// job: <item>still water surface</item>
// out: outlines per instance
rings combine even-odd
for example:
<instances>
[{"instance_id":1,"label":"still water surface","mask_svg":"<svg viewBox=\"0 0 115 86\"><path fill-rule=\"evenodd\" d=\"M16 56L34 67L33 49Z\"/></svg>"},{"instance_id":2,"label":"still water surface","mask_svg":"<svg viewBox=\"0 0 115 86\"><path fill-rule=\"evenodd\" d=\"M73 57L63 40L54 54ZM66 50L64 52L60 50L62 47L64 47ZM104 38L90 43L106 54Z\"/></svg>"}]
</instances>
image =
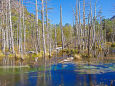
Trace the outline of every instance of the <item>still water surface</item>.
<instances>
[{"instance_id":1,"label":"still water surface","mask_svg":"<svg viewBox=\"0 0 115 86\"><path fill-rule=\"evenodd\" d=\"M10 68L4 69L6 68L0 68L0 86L115 86L115 63L102 64L90 65L86 64L78 65L71 63L65 63L67 64L62 64L52 65L52 66L47 68L45 73L42 69L34 68L13 68L15 69Z\"/></svg>"}]
</instances>

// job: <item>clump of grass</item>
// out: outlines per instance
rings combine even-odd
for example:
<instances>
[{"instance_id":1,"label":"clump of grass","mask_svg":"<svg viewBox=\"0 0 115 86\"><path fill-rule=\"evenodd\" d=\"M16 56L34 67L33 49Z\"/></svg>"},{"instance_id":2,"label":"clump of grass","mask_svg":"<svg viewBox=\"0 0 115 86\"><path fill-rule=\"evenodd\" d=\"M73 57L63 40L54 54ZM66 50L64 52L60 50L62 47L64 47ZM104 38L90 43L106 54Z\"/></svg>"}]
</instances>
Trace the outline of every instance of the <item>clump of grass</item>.
<instances>
[{"instance_id":1,"label":"clump of grass","mask_svg":"<svg viewBox=\"0 0 115 86\"><path fill-rule=\"evenodd\" d=\"M95 47L99 50L97 51L102 51L102 48L100 44L99 46Z\"/></svg>"},{"instance_id":2,"label":"clump of grass","mask_svg":"<svg viewBox=\"0 0 115 86\"><path fill-rule=\"evenodd\" d=\"M0 60L1 62L2 58L6 57L5 56L2 52L1 50L0 52Z\"/></svg>"},{"instance_id":3,"label":"clump of grass","mask_svg":"<svg viewBox=\"0 0 115 86\"><path fill-rule=\"evenodd\" d=\"M82 56L79 54L75 54L74 56L74 60L82 60Z\"/></svg>"},{"instance_id":4,"label":"clump of grass","mask_svg":"<svg viewBox=\"0 0 115 86\"><path fill-rule=\"evenodd\" d=\"M92 57L91 53L90 55L84 53L80 55L83 57L81 58L91 58Z\"/></svg>"},{"instance_id":5,"label":"clump of grass","mask_svg":"<svg viewBox=\"0 0 115 86\"><path fill-rule=\"evenodd\" d=\"M65 50L60 50L58 54L58 55L62 55L62 54L70 56L69 55L75 56L73 55L78 54L78 50L76 49L63 49Z\"/></svg>"},{"instance_id":6,"label":"clump of grass","mask_svg":"<svg viewBox=\"0 0 115 86\"><path fill-rule=\"evenodd\" d=\"M112 43L110 42L106 42L107 47L108 46L111 46Z\"/></svg>"},{"instance_id":7,"label":"clump of grass","mask_svg":"<svg viewBox=\"0 0 115 86\"><path fill-rule=\"evenodd\" d=\"M115 47L115 43L113 43L112 42L111 47Z\"/></svg>"}]
</instances>

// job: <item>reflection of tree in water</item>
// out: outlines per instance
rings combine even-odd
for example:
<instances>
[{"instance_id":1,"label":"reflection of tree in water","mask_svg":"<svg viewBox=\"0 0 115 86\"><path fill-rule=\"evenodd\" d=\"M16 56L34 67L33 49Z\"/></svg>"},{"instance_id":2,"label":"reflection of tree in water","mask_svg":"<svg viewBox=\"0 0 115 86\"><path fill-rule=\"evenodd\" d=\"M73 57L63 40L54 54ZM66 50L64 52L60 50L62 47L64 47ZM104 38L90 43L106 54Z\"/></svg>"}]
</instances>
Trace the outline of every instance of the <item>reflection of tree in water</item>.
<instances>
[{"instance_id":1,"label":"reflection of tree in water","mask_svg":"<svg viewBox=\"0 0 115 86\"><path fill-rule=\"evenodd\" d=\"M93 86L91 74L88 74L89 82L89 86Z\"/></svg>"},{"instance_id":2,"label":"reflection of tree in water","mask_svg":"<svg viewBox=\"0 0 115 86\"><path fill-rule=\"evenodd\" d=\"M84 86L87 86L87 78L88 77L84 76Z\"/></svg>"},{"instance_id":3,"label":"reflection of tree in water","mask_svg":"<svg viewBox=\"0 0 115 86\"><path fill-rule=\"evenodd\" d=\"M91 74L88 74L89 84L91 86L93 86ZM89 62L88 65L89 66L90 66Z\"/></svg>"},{"instance_id":4,"label":"reflection of tree in water","mask_svg":"<svg viewBox=\"0 0 115 86\"><path fill-rule=\"evenodd\" d=\"M48 65L46 62L43 68L43 71L39 72L38 72L37 85L38 86L52 86L51 83L51 65L50 60Z\"/></svg>"},{"instance_id":5,"label":"reflection of tree in water","mask_svg":"<svg viewBox=\"0 0 115 86\"><path fill-rule=\"evenodd\" d=\"M23 85L24 83L24 74L23 69L20 69L20 73L21 71L20 76L20 80Z\"/></svg>"},{"instance_id":6,"label":"reflection of tree in water","mask_svg":"<svg viewBox=\"0 0 115 86\"><path fill-rule=\"evenodd\" d=\"M0 86L29 86L67 86L65 85L70 86L94 86L99 85L103 86L108 85L114 86L114 81L111 80L114 80L114 77L111 77L115 74L112 75L104 73L95 74L93 73L92 72L93 67L95 70L96 66L95 68L91 65L90 64L86 66L81 67L81 69L80 68L80 66L76 68L76 69L80 70L84 70L89 71L89 72L81 74L79 74L79 70L77 73L77 71L69 70L74 66L69 66L66 64L58 65L58 64L54 66L57 69L55 70L51 69L51 64L47 64L47 65L46 69L45 69L41 71L34 71L26 73L23 73L24 71L23 67L22 69L19 69L17 70L21 72L18 74L14 74L0 75L0 84L1 82ZM69 69L65 69L68 67L70 67ZM6 71L11 71L10 69ZM59 66L60 68L58 71ZM112 67L114 66L112 65L111 65ZM84 67L84 69L82 68ZM15 73L15 70L14 71ZM82 72L84 71L81 71Z\"/></svg>"},{"instance_id":7,"label":"reflection of tree in water","mask_svg":"<svg viewBox=\"0 0 115 86\"><path fill-rule=\"evenodd\" d=\"M22 82L24 85L24 76L22 74L18 75L12 74L9 75L9 74L5 75L0 75L0 86L15 86L17 82L18 84L19 80L21 84ZM22 79L23 79L23 80L22 81Z\"/></svg>"}]
</instances>

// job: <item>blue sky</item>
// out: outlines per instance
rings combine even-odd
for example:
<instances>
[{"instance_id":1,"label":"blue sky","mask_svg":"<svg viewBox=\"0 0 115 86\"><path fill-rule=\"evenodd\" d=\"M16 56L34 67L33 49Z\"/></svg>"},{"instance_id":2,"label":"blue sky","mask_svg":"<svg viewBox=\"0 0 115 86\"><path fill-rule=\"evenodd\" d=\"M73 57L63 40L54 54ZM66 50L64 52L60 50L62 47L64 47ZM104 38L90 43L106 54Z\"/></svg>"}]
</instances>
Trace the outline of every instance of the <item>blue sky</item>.
<instances>
[{"instance_id":1,"label":"blue sky","mask_svg":"<svg viewBox=\"0 0 115 86\"><path fill-rule=\"evenodd\" d=\"M48 11L50 12L48 14L50 21L51 19L50 23L55 24L59 24L60 18L60 5L62 5L62 17L63 15L62 19L63 25L67 23L72 24L73 22L73 9L75 9L76 1L77 0L50 0L48 3L48 7L50 8L54 8ZM111 18L114 14L115 16L115 9L113 9L114 7L112 6L115 6L115 0L97 0L97 14L98 16L98 11L99 11L101 7L102 9L102 16L104 16L104 18ZM36 11L34 10L33 10L35 5L25 4L32 7L27 7L30 12L33 13ZM88 3L90 0L87 0L86 1L86 15L89 9L89 3ZM82 16L83 12L82 14L83 10L82 12L83 8L83 0L80 0L81 6L81 18L82 20ZM94 5L96 0L92 0L90 1L92 1L92 8L94 11ZM35 0L25 0L28 1L35 2ZM38 0L38 3L40 4L40 2L39 2L40 0ZM37 5L39 6L41 6L39 5Z\"/></svg>"}]
</instances>

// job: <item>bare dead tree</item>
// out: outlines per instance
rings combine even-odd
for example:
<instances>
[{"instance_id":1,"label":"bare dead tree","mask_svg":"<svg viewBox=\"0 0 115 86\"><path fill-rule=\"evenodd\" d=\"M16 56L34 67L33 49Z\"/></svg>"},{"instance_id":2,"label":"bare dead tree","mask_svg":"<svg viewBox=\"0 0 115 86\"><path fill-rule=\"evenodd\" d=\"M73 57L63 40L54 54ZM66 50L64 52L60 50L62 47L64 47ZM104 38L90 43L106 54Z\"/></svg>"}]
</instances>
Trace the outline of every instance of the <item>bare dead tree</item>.
<instances>
[{"instance_id":1,"label":"bare dead tree","mask_svg":"<svg viewBox=\"0 0 115 86\"><path fill-rule=\"evenodd\" d=\"M5 12L4 5L4 1L2 1L2 13L1 24L2 28L1 26L2 38L2 51L5 55Z\"/></svg>"},{"instance_id":2,"label":"bare dead tree","mask_svg":"<svg viewBox=\"0 0 115 86\"><path fill-rule=\"evenodd\" d=\"M75 23L76 26L75 31L75 48L76 50L78 39L78 35L79 31L78 22L78 0L76 0L76 10L75 21L76 25Z\"/></svg>"},{"instance_id":3,"label":"bare dead tree","mask_svg":"<svg viewBox=\"0 0 115 86\"><path fill-rule=\"evenodd\" d=\"M23 23L23 27L24 39L23 41L24 43L23 53L25 53L25 47L26 49L25 44L26 40L25 42L26 37L25 28L26 30L25 21L25 10L24 12L25 9L23 3L24 5L23 1L25 0L22 0L22 6L23 14L22 12Z\"/></svg>"},{"instance_id":4,"label":"bare dead tree","mask_svg":"<svg viewBox=\"0 0 115 86\"><path fill-rule=\"evenodd\" d=\"M79 19L79 24L78 35L79 39L78 37L78 44L79 50L81 45L80 43L82 43L82 38L81 40L82 34L82 30L81 25L81 21L80 8L80 0L78 0L78 5L79 15L78 13ZM84 50L84 47L83 48Z\"/></svg>"},{"instance_id":5,"label":"bare dead tree","mask_svg":"<svg viewBox=\"0 0 115 86\"><path fill-rule=\"evenodd\" d=\"M38 5L37 7L38 3L37 5L37 0L36 1L36 45L35 43L36 47L36 54L38 54L39 44L39 37L38 24Z\"/></svg>"},{"instance_id":6,"label":"bare dead tree","mask_svg":"<svg viewBox=\"0 0 115 86\"><path fill-rule=\"evenodd\" d=\"M19 24L17 22L17 46L19 46Z\"/></svg>"},{"instance_id":7,"label":"bare dead tree","mask_svg":"<svg viewBox=\"0 0 115 86\"><path fill-rule=\"evenodd\" d=\"M63 33L62 20L62 7L60 5L60 23L61 35L62 47L62 52L64 48L64 40Z\"/></svg>"},{"instance_id":8,"label":"bare dead tree","mask_svg":"<svg viewBox=\"0 0 115 86\"><path fill-rule=\"evenodd\" d=\"M86 33L85 35L86 31L86 30L85 26L86 28L85 23L85 0L83 0L83 32L84 36L83 34L84 39L83 40L83 45L85 49L86 47Z\"/></svg>"},{"instance_id":9,"label":"bare dead tree","mask_svg":"<svg viewBox=\"0 0 115 86\"><path fill-rule=\"evenodd\" d=\"M9 8L9 20L10 28L9 26L10 30L10 37L11 35L10 39L12 51L12 53L16 52L14 50L14 43L13 34L12 25L11 12L11 1L9 0L8 4Z\"/></svg>"},{"instance_id":10,"label":"bare dead tree","mask_svg":"<svg viewBox=\"0 0 115 86\"><path fill-rule=\"evenodd\" d=\"M6 0L6 5L5 3L6 7L6 47L9 48L9 40L8 33L9 35L8 30L8 1Z\"/></svg>"},{"instance_id":11,"label":"bare dead tree","mask_svg":"<svg viewBox=\"0 0 115 86\"><path fill-rule=\"evenodd\" d=\"M48 29L49 31L48 20L48 9L47 4L47 0L45 0L46 6L45 4L46 8L46 26L47 38L47 48L49 48L49 33Z\"/></svg>"},{"instance_id":12,"label":"bare dead tree","mask_svg":"<svg viewBox=\"0 0 115 86\"><path fill-rule=\"evenodd\" d=\"M94 15L93 24L93 46L94 50L93 48L94 52L94 57L96 53L96 52L95 48L96 50L96 24L95 26L96 22L96 6L97 0L96 0L95 5Z\"/></svg>"},{"instance_id":13,"label":"bare dead tree","mask_svg":"<svg viewBox=\"0 0 115 86\"><path fill-rule=\"evenodd\" d=\"M92 14L93 16L92 11L92 4L91 0L90 1L90 19L91 31L91 39L90 43L91 41L90 45L91 43L91 49L93 46L93 19Z\"/></svg>"},{"instance_id":14,"label":"bare dead tree","mask_svg":"<svg viewBox=\"0 0 115 86\"><path fill-rule=\"evenodd\" d=\"M44 53L43 54L44 62L45 60L46 49L45 36L44 23L44 0L42 0L42 36L43 48Z\"/></svg>"},{"instance_id":15,"label":"bare dead tree","mask_svg":"<svg viewBox=\"0 0 115 86\"><path fill-rule=\"evenodd\" d=\"M51 58L51 24L48 30L49 36L49 58Z\"/></svg>"},{"instance_id":16,"label":"bare dead tree","mask_svg":"<svg viewBox=\"0 0 115 86\"><path fill-rule=\"evenodd\" d=\"M23 54L22 41L22 20L21 22L22 16L22 5L21 0L19 2L19 53L21 54L21 58L23 58Z\"/></svg>"},{"instance_id":17,"label":"bare dead tree","mask_svg":"<svg viewBox=\"0 0 115 86\"><path fill-rule=\"evenodd\" d=\"M57 47L57 32L56 25L54 26L55 30L55 50Z\"/></svg>"},{"instance_id":18,"label":"bare dead tree","mask_svg":"<svg viewBox=\"0 0 115 86\"><path fill-rule=\"evenodd\" d=\"M90 19L90 15L88 15L88 56L90 56L90 35L91 31L90 33L91 29L91 26L90 22L91 24Z\"/></svg>"},{"instance_id":19,"label":"bare dead tree","mask_svg":"<svg viewBox=\"0 0 115 86\"><path fill-rule=\"evenodd\" d=\"M96 25L95 27L96 21L96 3L95 1L95 6L94 15L93 28L93 44L95 44L95 33L96 35L95 30Z\"/></svg>"}]
</instances>

